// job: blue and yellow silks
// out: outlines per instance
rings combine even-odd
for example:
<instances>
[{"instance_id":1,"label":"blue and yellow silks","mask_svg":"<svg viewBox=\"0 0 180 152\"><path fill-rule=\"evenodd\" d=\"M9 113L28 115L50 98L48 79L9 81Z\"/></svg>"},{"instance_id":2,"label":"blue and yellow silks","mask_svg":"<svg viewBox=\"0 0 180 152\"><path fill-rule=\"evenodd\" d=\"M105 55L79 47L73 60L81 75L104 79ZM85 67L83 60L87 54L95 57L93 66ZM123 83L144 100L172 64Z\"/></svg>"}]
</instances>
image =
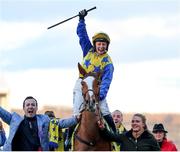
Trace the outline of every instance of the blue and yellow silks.
<instances>
[{"instance_id":1,"label":"blue and yellow silks","mask_svg":"<svg viewBox=\"0 0 180 152\"><path fill-rule=\"evenodd\" d=\"M104 66L105 68L108 64L111 65L112 65L112 63L111 59L108 54L98 55L98 54L93 52L93 50L90 50L87 54L83 59L82 63L81 63L83 67L86 71L88 73L92 72L95 73L99 72L104 69ZM82 77L82 75L79 76Z\"/></svg>"}]
</instances>

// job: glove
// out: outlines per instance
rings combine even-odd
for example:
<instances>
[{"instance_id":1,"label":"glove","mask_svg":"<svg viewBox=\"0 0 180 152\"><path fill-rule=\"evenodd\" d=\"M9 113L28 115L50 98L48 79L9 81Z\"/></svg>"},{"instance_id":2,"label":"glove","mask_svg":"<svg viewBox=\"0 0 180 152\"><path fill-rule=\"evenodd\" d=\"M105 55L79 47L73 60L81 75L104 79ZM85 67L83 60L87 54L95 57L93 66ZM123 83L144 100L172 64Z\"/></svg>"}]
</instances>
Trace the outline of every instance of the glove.
<instances>
[{"instance_id":1,"label":"glove","mask_svg":"<svg viewBox=\"0 0 180 152\"><path fill-rule=\"evenodd\" d=\"M85 8L84 10L80 11L79 14L79 20L84 20L84 17L88 14Z\"/></svg>"}]
</instances>

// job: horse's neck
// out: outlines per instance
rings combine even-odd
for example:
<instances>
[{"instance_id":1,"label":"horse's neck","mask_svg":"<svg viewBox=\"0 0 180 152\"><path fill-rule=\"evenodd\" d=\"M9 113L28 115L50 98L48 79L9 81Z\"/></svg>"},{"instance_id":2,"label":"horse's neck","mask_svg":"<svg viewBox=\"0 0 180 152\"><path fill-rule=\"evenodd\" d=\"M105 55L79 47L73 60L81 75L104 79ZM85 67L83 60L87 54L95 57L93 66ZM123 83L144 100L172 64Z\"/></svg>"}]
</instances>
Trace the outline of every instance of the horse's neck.
<instances>
[{"instance_id":1,"label":"horse's neck","mask_svg":"<svg viewBox=\"0 0 180 152\"><path fill-rule=\"evenodd\" d=\"M95 113L87 111L84 111L82 114L82 121L85 122L90 122L94 124L95 122L96 124L96 117Z\"/></svg>"},{"instance_id":2,"label":"horse's neck","mask_svg":"<svg viewBox=\"0 0 180 152\"><path fill-rule=\"evenodd\" d=\"M97 119L95 113L87 111L85 111L82 113L81 124L82 126L83 124L83 127L87 128L87 132L89 130L90 131L95 130L93 131L98 131L99 129L98 130Z\"/></svg>"},{"instance_id":3,"label":"horse's neck","mask_svg":"<svg viewBox=\"0 0 180 152\"><path fill-rule=\"evenodd\" d=\"M87 142L95 143L95 145L91 146L90 146L79 140L75 138L75 141L74 146L75 146L74 150L77 151L109 151L111 150L111 146L110 142L109 142L105 140L101 137L99 132L99 128L97 124L97 119L95 113L86 111L83 111L82 114L81 120L79 126L78 130L77 128L77 133L78 137L79 137Z\"/></svg>"}]
</instances>

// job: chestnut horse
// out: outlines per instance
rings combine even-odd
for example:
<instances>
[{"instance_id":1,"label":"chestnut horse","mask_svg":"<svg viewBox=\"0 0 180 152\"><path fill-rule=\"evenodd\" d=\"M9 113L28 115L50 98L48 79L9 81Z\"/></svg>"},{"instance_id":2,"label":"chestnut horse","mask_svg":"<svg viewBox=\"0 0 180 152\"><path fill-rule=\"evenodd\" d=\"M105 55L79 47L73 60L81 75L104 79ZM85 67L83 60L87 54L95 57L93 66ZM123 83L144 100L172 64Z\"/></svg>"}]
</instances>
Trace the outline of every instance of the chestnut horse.
<instances>
[{"instance_id":1,"label":"chestnut horse","mask_svg":"<svg viewBox=\"0 0 180 152\"><path fill-rule=\"evenodd\" d=\"M99 95L100 73L96 74L90 73L86 73L86 72L79 63L78 65L79 71L83 76L82 83L81 81L82 87L82 94L84 99L83 103L83 107L81 111L81 118L80 123L74 134L74 145L73 150L78 151L111 151L111 143L101 137L98 126L97 121L102 121L102 118L101 113L99 107L99 99L98 101Z\"/></svg>"}]
</instances>

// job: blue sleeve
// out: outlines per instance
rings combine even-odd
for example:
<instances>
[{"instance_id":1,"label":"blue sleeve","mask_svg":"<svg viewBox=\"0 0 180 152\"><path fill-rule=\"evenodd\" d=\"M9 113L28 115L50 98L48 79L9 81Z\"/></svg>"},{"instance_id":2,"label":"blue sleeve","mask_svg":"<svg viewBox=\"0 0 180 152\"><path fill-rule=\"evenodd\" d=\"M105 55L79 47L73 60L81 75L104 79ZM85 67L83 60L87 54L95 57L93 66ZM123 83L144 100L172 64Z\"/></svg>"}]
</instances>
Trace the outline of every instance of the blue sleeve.
<instances>
[{"instance_id":1,"label":"blue sleeve","mask_svg":"<svg viewBox=\"0 0 180 152\"><path fill-rule=\"evenodd\" d=\"M89 39L89 37L86 30L86 25L84 20L80 20L77 27L77 34L79 38L79 42L81 46L83 53L83 57L85 57L90 49L93 47Z\"/></svg>"},{"instance_id":2,"label":"blue sleeve","mask_svg":"<svg viewBox=\"0 0 180 152\"><path fill-rule=\"evenodd\" d=\"M112 80L113 76L114 69L113 64L109 64L105 66L102 77L100 88L100 100L104 100L106 98L107 94L108 91Z\"/></svg>"},{"instance_id":3,"label":"blue sleeve","mask_svg":"<svg viewBox=\"0 0 180 152\"><path fill-rule=\"evenodd\" d=\"M62 128L67 128L73 126L77 124L77 119L75 117L71 117L71 118L64 119L60 119L59 123L59 127Z\"/></svg>"},{"instance_id":4,"label":"blue sleeve","mask_svg":"<svg viewBox=\"0 0 180 152\"><path fill-rule=\"evenodd\" d=\"M1 107L0 108L0 117L3 121L9 125L12 117L12 114L7 111Z\"/></svg>"},{"instance_id":5,"label":"blue sleeve","mask_svg":"<svg viewBox=\"0 0 180 152\"><path fill-rule=\"evenodd\" d=\"M5 132L6 131L2 130L0 132L0 146L3 146L6 140L6 137Z\"/></svg>"}]
</instances>

